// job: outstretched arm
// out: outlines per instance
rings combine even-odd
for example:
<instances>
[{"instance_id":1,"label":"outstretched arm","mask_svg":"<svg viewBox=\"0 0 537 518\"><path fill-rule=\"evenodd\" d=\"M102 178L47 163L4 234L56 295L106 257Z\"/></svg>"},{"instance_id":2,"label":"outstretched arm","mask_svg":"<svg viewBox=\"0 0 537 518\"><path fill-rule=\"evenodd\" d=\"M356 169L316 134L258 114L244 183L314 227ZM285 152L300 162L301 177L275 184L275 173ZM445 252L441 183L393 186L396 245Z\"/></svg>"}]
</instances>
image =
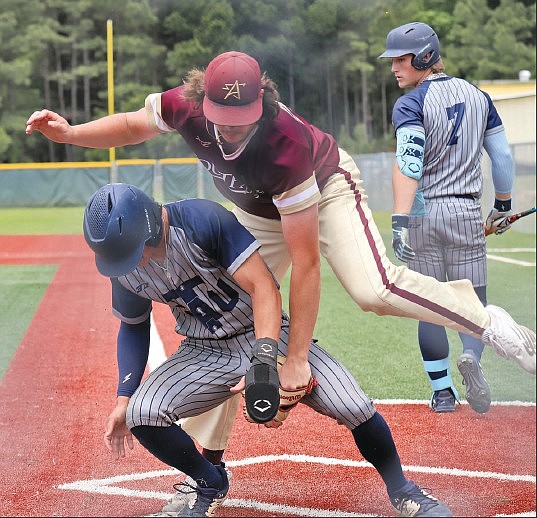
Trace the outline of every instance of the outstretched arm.
<instances>
[{"instance_id":1,"label":"outstretched arm","mask_svg":"<svg viewBox=\"0 0 537 518\"><path fill-rule=\"evenodd\" d=\"M158 130L151 125L145 107L135 112L129 112L110 115L79 125L70 125L64 117L50 110L35 111L26 122L26 134L30 135L35 131L39 131L47 138L58 143L63 143L92 148L103 148L118 147L141 143L159 134Z\"/></svg>"}]
</instances>

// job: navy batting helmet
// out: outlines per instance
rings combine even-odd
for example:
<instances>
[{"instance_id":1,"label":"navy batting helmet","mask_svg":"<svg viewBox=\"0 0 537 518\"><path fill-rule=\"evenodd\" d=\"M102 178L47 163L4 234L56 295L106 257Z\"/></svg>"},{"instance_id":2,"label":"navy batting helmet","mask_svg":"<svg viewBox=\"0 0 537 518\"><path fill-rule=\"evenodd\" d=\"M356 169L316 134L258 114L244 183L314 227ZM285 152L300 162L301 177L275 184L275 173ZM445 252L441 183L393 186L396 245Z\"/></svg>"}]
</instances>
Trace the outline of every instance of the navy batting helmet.
<instances>
[{"instance_id":1,"label":"navy batting helmet","mask_svg":"<svg viewBox=\"0 0 537 518\"><path fill-rule=\"evenodd\" d=\"M418 70L425 70L435 64L440 58L440 47L438 37L433 29L424 23L418 22L412 22L391 30L388 34L386 41L386 51L378 57L381 58L390 58L399 57L408 54L414 54L411 65Z\"/></svg>"},{"instance_id":2,"label":"navy batting helmet","mask_svg":"<svg viewBox=\"0 0 537 518\"><path fill-rule=\"evenodd\" d=\"M162 207L138 188L132 185L120 183L112 183L104 186L97 190L88 201L84 214L84 236L89 246L95 253L96 264L100 273L109 277L117 277L128 274L135 269L141 260L144 246L156 246L160 243L162 235Z\"/></svg>"}]
</instances>

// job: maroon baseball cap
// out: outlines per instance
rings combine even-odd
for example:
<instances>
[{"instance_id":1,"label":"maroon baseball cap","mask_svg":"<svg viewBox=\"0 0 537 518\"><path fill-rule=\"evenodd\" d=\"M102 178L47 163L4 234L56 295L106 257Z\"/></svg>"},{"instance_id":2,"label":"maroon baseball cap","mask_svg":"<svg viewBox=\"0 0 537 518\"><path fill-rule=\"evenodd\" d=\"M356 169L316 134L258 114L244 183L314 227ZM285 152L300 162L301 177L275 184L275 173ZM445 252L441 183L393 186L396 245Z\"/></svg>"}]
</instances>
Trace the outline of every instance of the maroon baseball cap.
<instances>
[{"instance_id":1,"label":"maroon baseball cap","mask_svg":"<svg viewBox=\"0 0 537 518\"><path fill-rule=\"evenodd\" d=\"M203 109L205 117L215 124L224 126L237 126L253 124L260 119L263 111L261 88L261 74L258 62L250 56L241 52L231 51L219 55L210 62L206 69L204 82L205 94L203 102Z\"/></svg>"}]
</instances>

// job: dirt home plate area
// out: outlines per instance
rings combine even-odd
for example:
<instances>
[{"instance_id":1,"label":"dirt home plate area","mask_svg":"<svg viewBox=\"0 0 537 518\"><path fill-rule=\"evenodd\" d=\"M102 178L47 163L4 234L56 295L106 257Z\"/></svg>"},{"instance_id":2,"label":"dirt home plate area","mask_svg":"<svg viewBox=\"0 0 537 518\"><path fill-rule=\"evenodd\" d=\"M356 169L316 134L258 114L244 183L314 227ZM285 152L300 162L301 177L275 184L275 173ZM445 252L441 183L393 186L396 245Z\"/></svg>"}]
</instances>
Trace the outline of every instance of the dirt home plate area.
<instances>
[{"instance_id":1,"label":"dirt home plate area","mask_svg":"<svg viewBox=\"0 0 537 518\"><path fill-rule=\"evenodd\" d=\"M112 460L102 441L104 422L115 401L116 372L115 339L119 323L111 314L109 281L99 276L82 236L3 236L0 264L59 264L55 274L0 384L0 516L141 516L158 511L173 492L173 484L181 480L182 475L154 458L139 445L122 460ZM432 415L425 402L378 403L377 407L391 427L406 475L444 501L456 516L536 516L536 409L534 404L494 404L486 415L477 414L464 404L452 415ZM378 474L358 453L349 430L299 404L279 431L248 423L238 414L225 459L233 477L227 500L216 516L391 516L395 515ZM167 355L178 343L165 308L158 307L153 315Z\"/></svg>"}]
</instances>

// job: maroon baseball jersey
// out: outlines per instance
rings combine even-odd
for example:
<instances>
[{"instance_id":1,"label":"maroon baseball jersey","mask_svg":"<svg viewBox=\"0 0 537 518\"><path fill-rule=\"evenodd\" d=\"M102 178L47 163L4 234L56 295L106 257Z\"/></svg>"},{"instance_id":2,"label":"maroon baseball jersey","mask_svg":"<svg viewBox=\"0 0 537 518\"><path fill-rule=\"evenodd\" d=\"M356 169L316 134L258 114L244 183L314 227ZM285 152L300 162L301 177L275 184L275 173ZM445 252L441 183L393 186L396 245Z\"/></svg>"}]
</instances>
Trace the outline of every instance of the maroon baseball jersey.
<instances>
[{"instance_id":1,"label":"maroon baseball jersey","mask_svg":"<svg viewBox=\"0 0 537 518\"><path fill-rule=\"evenodd\" d=\"M223 195L248 213L272 219L279 219L281 214L288 214L302 210L318 202L320 198L320 192L331 174L338 170L339 154L337 145L333 137L323 132L292 112L283 103L277 117L271 121L261 120L245 146L226 155L225 144L219 137L215 125L204 117L202 109L184 100L181 94L184 85L164 92L151 94L147 97L145 105L152 124L162 132L178 131L212 176L215 184Z\"/></svg>"}]
</instances>

